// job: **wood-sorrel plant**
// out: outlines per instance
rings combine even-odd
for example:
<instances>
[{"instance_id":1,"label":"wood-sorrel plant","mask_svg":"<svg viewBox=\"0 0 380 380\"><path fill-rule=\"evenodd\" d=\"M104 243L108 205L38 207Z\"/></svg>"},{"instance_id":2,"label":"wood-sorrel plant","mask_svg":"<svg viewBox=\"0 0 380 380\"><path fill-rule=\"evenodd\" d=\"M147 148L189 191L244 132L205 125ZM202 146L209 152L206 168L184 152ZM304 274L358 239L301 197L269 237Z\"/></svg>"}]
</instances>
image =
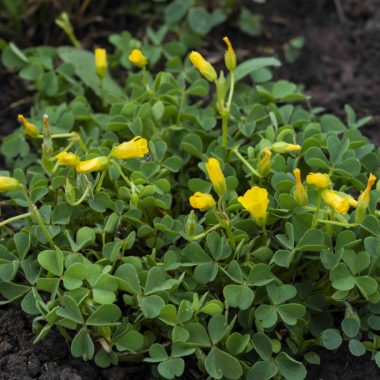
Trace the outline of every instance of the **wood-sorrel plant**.
<instances>
[{"instance_id":1,"label":"wood-sorrel plant","mask_svg":"<svg viewBox=\"0 0 380 380\"><path fill-rule=\"evenodd\" d=\"M235 53L228 38L225 59L227 71L219 73L200 53L190 53L192 64L169 55L165 70L153 75L149 65L154 51L129 40L124 35L110 37L117 48L114 56L98 50L96 62L92 54L77 48L40 48L21 51L11 44L3 52L3 62L20 70L20 75L36 83L38 91L31 118L19 116L22 127L4 139L2 150L10 170L0 173L0 191L5 193L1 204L14 206L14 212L1 224L0 269L2 304L16 302L34 318L33 328L40 342L54 326L71 345L72 354L105 367L120 361L139 360L156 364L161 377L171 379L184 373L188 356L195 358L201 371L216 379L269 379L274 377L298 380L306 377L304 362L319 364L316 345L335 351L344 341L353 355L360 356L369 351L380 364L380 326L379 263L380 223L376 207L380 194L374 183L379 172L380 153L358 130L367 120L356 120L354 111L347 106L347 125L335 116L309 106L308 99L296 85L284 80L272 82L269 67L280 64L272 58L254 58L237 65ZM113 81L108 71L117 67L125 55L132 61L124 83ZM208 81L216 83L215 97Z\"/></svg>"}]
</instances>

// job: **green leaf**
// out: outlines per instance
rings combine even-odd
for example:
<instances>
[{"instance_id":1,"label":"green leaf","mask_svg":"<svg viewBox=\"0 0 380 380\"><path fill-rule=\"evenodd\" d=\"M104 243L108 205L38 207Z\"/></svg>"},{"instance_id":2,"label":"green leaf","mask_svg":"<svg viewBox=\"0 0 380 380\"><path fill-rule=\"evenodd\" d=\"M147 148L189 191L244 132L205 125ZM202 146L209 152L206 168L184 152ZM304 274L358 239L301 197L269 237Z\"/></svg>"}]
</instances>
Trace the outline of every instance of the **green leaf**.
<instances>
[{"instance_id":1,"label":"green leaf","mask_svg":"<svg viewBox=\"0 0 380 380\"><path fill-rule=\"evenodd\" d=\"M216 379L220 379L224 378L229 379L239 379L243 375L243 371L240 364L238 360L229 354L217 348L213 348L209 353L206 358L205 363L205 367L209 375Z\"/></svg>"},{"instance_id":2,"label":"green leaf","mask_svg":"<svg viewBox=\"0 0 380 380\"><path fill-rule=\"evenodd\" d=\"M242 79L246 76L257 70L268 67L272 66L276 67L281 66L281 62L276 59L272 57L263 57L261 58L255 58L247 60L237 66L235 70L235 80L236 82Z\"/></svg>"},{"instance_id":3,"label":"green leaf","mask_svg":"<svg viewBox=\"0 0 380 380\"><path fill-rule=\"evenodd\" d=\"M25 285L18 284L11 282L0 281L0 293L5 299L6 297L6 301L0 301L0 305L6 304L13 301L27 293L30 289L30 287Z\"/></svg>"},{"instance_id":4,"label":"green leaf","mask_svg":"<svg viewBox=\"0 0 380 380\"><path fill-rule=\"evenodd\" d=\"M192 31L198 34L203 35L207 35L210 30L212 26L210 20L210 15L205 8L201 7L194 7L189 10L187 17L187 20Z\"/></svg>"},{"instance_id":5,"label":"green leaf","mask_svg":"<svg viewBox=\"0 0 380 380\"><path fill-rule=\"evenodd\" d=\"M165 303L162 298L156 295L152 295L145 297L137 296L137 298L139 306L145 317L150 319L155 318L159 315L162 308L164 307Z\"/></svg>"},{"instance_id":6,"label":"green leaf","mask_svg":"<svg viewBox=\"0 0 380 380\"><path fill-rule=\"evenodd\" d=\"M301 319L306 314L306 310L304 306L299 304L294 303L290 303L288 304L278 305L277 307L277 311L283 321L289 325L293 326L296 325L298 319Z\"/></svg>"},{"instance_id":7,"label":"green leaf","mask_svg":"<svg viewBox=\"0 0 380 380\"><path fill-rule=\"evenodd\" d=\"M185 15L189 7L193 6L193 0L176 0L174 1L173 1L166 7L164 11L165 21L170 24L172 24L176 23L182 19Z\"/></svg>"},{"instance_id":8,"label":"green leaf","mask_svg":"<svg viewBox=\"0 0 380 380\"><path fill-rule=\"evenodd\" d=\"M353 318L345 318L342 322L341 324L344 334L351 338L355 337L359 332L360 328L360 326L357 320Z\"/></svg>"},{"instance_id":9,"label":"green leaf","mask_svg":"<svg viewBox=\"0 0 380 380\"><path fill-rule=\"evenodd\" d=\"M329 277L332 282L332 285L335 289L343 291L347 291L352 289L355 285L355 279L350 272L347 267L344 263L339 263L330 273Z\"/></svg>"},{"instance_id":10,"label":"green leaf","mask_svg":"<svg viewBox=\"0 0 380 380\"><path fill-rule=\"evenodd\" d=\"M268 380L272 378L277 374L278 370L275 364L269 361L257 361L251 368L247 374L246 379L249 380Z\"/></svg>"},{"instance_id":11,"label":"green leaf","mask_svg":"<svg viewBox=\"0 0 380 380\"><path fill-rule=\"evenodd\" d=\"M260 333L260 332L253 335L252 336L252 340L253 346L256 351L262 360L267 361L271 360L272 354L272 343L271 341L265 333Z\"/></svg>"},{"instance_id":12,"label":"green leaf","mask_svg":"<svg viewBox=\"0 0 380 380\"><path fill-rule=\"evenodd\" d=\"M255 316L261 323L264 328L270 328L277 324L277 314L275 308L271 305L260 305L255 311Z\"/></svg>"},{"instance_id":13,"label":"green leaf","mask_svg":"<svg viewBox=\"0 0 380 380\"><path fill-rule=\"evenodd\" d=\"M64 307L59 307L56 312L57 314L63 318L67 319L80 324L84 323L84 320L79 307L76 301L71 297L67 295L62 298L62 306Z\"/></svg>"},{"instance_id":14,"label":"green leaf","mask_svg":"<svg viewBox=\"0 0 380 380\"><path fill-rule=\"evenodd\" d=\"M26 256L29 250L30 246L30 234L22 231L17 233L14 236L14 240L19 258L23 260Z\"/></svg>"},{"instance_id":15,"label":"green leaf","mask_svg":"<svg viewBox=\"0 0 380 380\"><path fill-rule=\"evenodd\" d=\"M235 356L236 356L244 352L246 349L250 339L250 335L248 334L243 335L237 332L233 332L228 338L226 342L226 347L229 353Z\"/></svg>"},{"instance_id":16,"label":"green leaf","mask_svg":"<svg viewBox=\"0 0 380 380\"><path fill-rule=\"evenodd\" d=\"M142 349L144 345L144 338L142 334L137 331L133 330L131 330L117 339L115 342L116 348L120 351L130 351L134 352L138 351Z\"/></svg>"},{"instance_id":17,"label":"green leaf","mask_svg":"<svg viewBox=\"0 0 380 380\"><path fill-rule=\"evenodd\" d=\"M357 357L359 357L365 354L366 350L365 346L360 341L355 339L351 339L348 346L351 353L353 355Z\"/></svg>"},{"instance_id":18,"label":"green leaf","mask_svg":"<svg viewBox=\"0 0 380 380\"><path fill-rule=\"evenodd\" d=\"M86 325L99 326L108 326L118 324L117 320L118 321L121 317L122 313L118 306L111 304L104 304L106 305L101 305L90 315L86 321Z\"/></svg>"},{"instance_id":19,"label":"green leaf","mask_svg":"<svg viewBox=\"0 0 380 380\"><path fill-rule=\"evenodd\" d=\"M150 358L145 359L145 361L150 362L160 362L168 359L168 355L163 345L158 343L155 343L150 346L149 351Z\"/></svg>"},{"instance_id":20,"label":"green leaf","mask_svg":"<svg viewBox=\"0 0 380 380\"><path fill-rule=\"evenodd\" d=\"M181 358L172 358L161 362L158 366L158 371L161 376L166 379L174 379L175 377L179 377L183 374L185 366L185 361Z\"/></svg>"},{"instance_id":21,"label":"green leaf","mask_svg":"<svg viewBox=\"0 0 380 380\"><path fill-rule=\"evenodd\" d=\"M355 278L356 285L364 297L367 299L373 294L377 291L378 285L376 280L369 276L363 276Z\"/></svg>"},{"instance_id":22,"label":"green leaf","mask_svg":"<svg viewBox=\"0 0 380 380\"><path fill-rule=\"evenodd\" d=\"M306 231L298 243L295 249L301 251L318 251L322 250L325 245L325 241L324 234L321 230L315 229L311 229L307 231Z\"/></svg>"},{"instance_id":23,"label":"green leaf","mask_svg":"<svg viewBox=\"0 0 380 380\"><path fill-rule=\"evenodd\" d=\"M281 352L275 359L275 363L277 366L279 371L283 377L287 380L301 380L305 379L307 373L306 369L302 363L292 358L285 352Z\"/></svg>"},{"instance_id":24,"label":"green leaf","mask_svg":"<svg viewBox=\"0 0 380 380\"><path fill-rule=\"evenodd\" d=\"M244 285L226 285L223 290L223 294L229 306L233 307L237 307L241 310L246 310L251 306L254 299L254 293L248 286Z\"/></svg>"},{"instance_id":25,"label":"green leaf","mask_svg":"<svg viewBox=\"0 0 380 380\"><path fill-rule=\"evenodd\" d=\"M251 269L247 282L250 286L264 286L268 284L274 280L274 277L268 265L263 263L258 263L260 264L257 264Z\"/></svg>"},{"instance_id":26,"label":"green leaf","mask_svg":"<svg viewBox=\"0 0 380 380\"><path fill-rule=\"evenodd\" d=\"M334 350L338 348L341 344L342 342L342 338L337 329L327 329L325 330L324 330L321 336L322 340L322 343L325 348L329 350Z\"/></svg>"},{"instance_id":27,"label":"green leaf","mask_svg":"<svg viewBox=\"0 0 380 380\"><path fill-rule=\"evenodd\" d=\"M208 325L208 329L211 340L213 344L216 344L225 336L228 324L226 319L224 315L218 314L212 317L209 321Z\"/></svg>"},{"instance_id":28,"label":"green leaf","mask_svg":"<svg viewBox=\"0 0 380 380\"><path fill-rule=\"evenodd\" d=\"M136 269L132 264L125 263L119 266L115 272L114 276L116 277L119 283L119 289L123 290L132 294L139 294L141 290L140 283Z\"/></svg>"},{"instance_id":29,"label":"green leaf","mask_svg":"<svg viewBox=\"0 0 380 380\"><path fill-rule=\"evenodd\" d=\"M63 278L63 283L66 289L73 290L71 289L76 289L82 286L83 282L87 277L88 274L87 267L85 264L79 262L71 265L69 267L65 272Z\"/></svg>"},{"instance_id":30,"label":"green leaf","mask_svg":"<svg viewBox=\"0 0 380 380\"><path fill-rule=\"evenodd\" d=\"M46 250L39 253L37 258L38 262L44 269L53 274L56 276L60 276L63 274L64 260L64 256L60 249L55 250L57 251L51 250Z\"/></svg>"},{"instance_id":31,"label":"green leaf","mask_svg":"<svg viewBox=\"0 0 380 380\"><path fill-rule=\"evenodd\" d=\"M86 328L84 326L77 334L74 338L71 344L71 352L74 357L82 357L82 359L86 361L92 359L94 354L94 345L89 334L86 332Z\"/></svg>"}]
</instances>

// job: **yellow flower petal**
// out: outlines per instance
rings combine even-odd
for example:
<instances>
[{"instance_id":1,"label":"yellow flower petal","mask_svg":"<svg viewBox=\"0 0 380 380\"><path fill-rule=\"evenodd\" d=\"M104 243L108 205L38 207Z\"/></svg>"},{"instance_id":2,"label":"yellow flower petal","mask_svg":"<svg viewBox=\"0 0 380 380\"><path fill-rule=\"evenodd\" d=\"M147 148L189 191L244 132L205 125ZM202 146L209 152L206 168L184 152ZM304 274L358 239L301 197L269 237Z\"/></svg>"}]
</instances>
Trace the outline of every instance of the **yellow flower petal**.
<instances>
[{"instance_id":1,"label":"yellow flower petal","mask_svg":"<svg viewBox=\"0 0 380 380\"><path fill-rule=\"evenodd\" d=\"M198 209L201 211L205 211L215 206L215 201L211 194L202 193L200 192L195 192L189 199L189 200L191 207Z\"/></svg>"},{"instance_id":2,"label":"yellow flower petal","mask_svg":"<svg viewBox=\"0 0 380 380\"><path fill-rule=\"evenodd\" d=\"M111 151L111 156L121 159L136 158L140 158L149 152L147 139L137 136L129 141L123 143L113 148L112 153Z\"/></svg>"},{"instance_id":3,"label":"yellow flower petal","mask_svg":"<svg viewBox=\"0 0 380 380\"><path fill-rule=\"evenodd\" d=\"M218 160L214 158L209 158L207 163L205 165L206 170L214 189L217 193L219 195L223 195L226 191L226 183L224 175L221 169L220 164Z\"/></svg>"},{"instance_id":4,"label":"yellow flower petal","mask_svg":"<svg viewBox=\"0 0 380 380\"><path fill-rule=\"evenodd\" d=\"M312 185L319 189L323 189L328 187L331 185L331 181L328 175L327 174L319 173L309 173L306 178L306 180L307 184Z\"/></svg>"},{"instance_id":5,"label":"yellow flower petal","mask_svg":"<svg viewBox=\"0 0 380 380\"><path fill-rule=\"evenodd\" d=\"M108 161L107 157L101 156L102 157L97 157L92 159L79 162L76 166L76 171L79 173L85 173L104 170L103 169L108 165Z\"/></svg>"},{"instance_id":6,"label":"yellow flower petal","mask_svg":"<svg viewBox=\"0 0 380 380\"><path fill-rule=\"evenodd\" d=\"M148 61L147 57L143 55L142 51L139 49L133 49L129 56L128 57L129 61L139 68L142 68L146 66L148 62Z\"/></svg>"},{"instance_id":7,"label":"yellow flower petal","mask_svg":"<svg viewBox=\"0 0 380 380\"><path fill-rule=\"evenodd\" d=\"M76 155L70 152L61 152L56 155L57 160L59 165L75 166L80 162L80 158Z\"/></svg>"},{"instance_id":8,"label":"yellow flower petal","mask_svg":"<svg viewBox=\"0 0 380 380\"><path fill-rule=\"evenodd\" d=\"M216 81L217 77L217 74L213 66L207 61L206 61L200 53L193 51L189 54L189 58L192 63L206 79L212 82Z\"/></svg>"},{"instance_id":9,"label":"yellow flower petal","mask_svg":"<svg viewBox=\"0 0 380 380\"><path fill-rule=\"evenodd\" d=\"M238 201L251 215L255 220L258 225L264 226L266 222L268 205L269 205L268 193L266 189L257 186L253 186L250 190L246 191L244 195L239 197Z\"/></svg>"},{"instance_id":10,"label":"yellow flower petal","mask_svg":"<svg viewBox=\"0 0 380 380\"><path fill-rule=\"evenodd\" d=\"M0 176L0 192L6 192L10 191L15 190L20 187L20 184L18 180L14 178L5 176Z\"/></svg>"}]
</instances>

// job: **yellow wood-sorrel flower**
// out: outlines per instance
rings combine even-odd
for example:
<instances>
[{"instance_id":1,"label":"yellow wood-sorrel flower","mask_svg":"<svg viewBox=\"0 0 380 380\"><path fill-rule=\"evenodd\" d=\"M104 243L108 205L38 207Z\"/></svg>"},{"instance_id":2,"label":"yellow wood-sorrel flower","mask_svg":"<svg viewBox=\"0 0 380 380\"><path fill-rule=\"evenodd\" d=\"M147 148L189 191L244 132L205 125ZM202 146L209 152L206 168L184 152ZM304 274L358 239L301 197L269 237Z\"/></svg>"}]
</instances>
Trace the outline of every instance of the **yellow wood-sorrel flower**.
<instances>
[{"instance_id":1,"label":"yellow wood-sorrel flower","mask_svg":"<svg viewBox=\"0 0 380 380\"><path fill-rule=\"evenodd\" d=\"M263 156L258 163L258 171L261 176L264 177L268 175L270 171L270 159L272 154L270 150L269 149L265 149L263 152Z\"/></svg>"},{"instance_id":2,"label":"yellow wood-sorrel flower","mask_svg":"<svg viewBox=\"0 0 380 380\"><path fill-rule=\"evenodd\" d=\"M246 191L243 196L238 197L238 201L251 215L254 219L257 224L262 227L265 226L267 217L267 211L269 203L268 194L267 190L265 188L261 188L257 186L253 186L250 190Z\"/></svg>"},{"instance_id":3,"label":"yellow wood-sorrel flower","mask_svg":"<svg viewBox=\"0 0 380 380\"><path fill-rule=\"evenodd\" d=\"M198 209L201 211L206 211L210 209L215 206L216 203L214 199L211 194L196 192L189 199L189 200L191 207Z\"/></svg>"},{"instance_id":4,"label":"yellow wood-sorrel flower","mask_svg":"<svg viewBox=\"0 0 380 380\"><path fill-rule=\"evenodd\" d=\"M295 177L296 183L296 188L294 194L294 198L297 203L302 206L305 206L308 202L308 195L306 190L302 183L301 178L301 174L300 169L296 168L293 172Z\"/></svg>"},{"instance_id":5,"label":"yellow wood-sorrel flower","mask_svg":"<svg viewBox=\"0 0 380 380\"><path fill-rule=\"evenodd\" d=\"M206 170L214 189L219 196L222 196L226 191L226 183L224 175L221 169L220 164L218 160L214 158L209 158L207 163L205 165Z\"/></svg>"},{"instance_id":6,"label":"yellow wood-sorrel flower","mask_svg":"<svg viewBox=\"0 0 380 380\"><path fill-rule=\"evenodd\" d=\"M108 158L103 156L99 156L101 157L96 157L92 159L79 162L76 166L76 171L79 173L86 173L100 171L106 168L108 164Z\"/></svg>"},{"instance_id":7,"label":"yellow wood-sorrel flower","mask_svg":"<svg viewBox=\"0 0 380 380\"><path fill-rule=\"evenodd\" d=\"M19 114L18 117L18 121L20 121L22 123L24 131L25 134L31 137L36 137L39 135L39 131L37 127L33 124L28 121L23 115Z\"/></svg>"},{"instance_id":8,"label":"yellow wood-sorrel flower","mask_svg":"<svg viewBox=\"0 0 380 380\"><path fill-rule=\"evenodd\" d=\"M21 186L18 180L14 178L5 176L0 176L0 192L6 192L10 191L15 190Z\"/></svg>"},{"instance_id":9,"label":"yellow wood-sorrel flower","mask_svg":"<svg viewBox=\"0 0 380 380\"><path fill-rule=\"evenodd\" d=\"M204 59L200 53L193 51L189 54L189 58L192 63L199 71L205 78L211 82L215 82L217 79L217 74L214 68L209 62Z\"/></svg>"},{"instance_id":10,"label":"yellow wood-sorrel flower","mask_svg":"<svg viewBox=\"0 0 380 380\"><path fill-rule=\"evenodd\" d=\"M361 223L366 215L370 200L370 196L371 190L376 181L376 176L371 173L369 176L366 189L361 193L358 199L357 209L356 211L355 218L355 222L357 223Z\"/></svg>"},{"instance_id":11,"label":"yellow wood-sorrel flower","mask_svg":"<svg viewBox=\"0 0 380 380\"><path fill-rule=\"evenodd\" d=\"M76 155L70 152L61 152L56 155L56 159L57 159L59 165L75 166L80 162L80 158Z\"/></svg>"},{"instance_id":12,"label":"yellow wood-sorrel flower","mask_svg":"<svg viewBox=\"0 0 380 380\"><path fill-rule=\"evenodd\" d=\"M341 214L346 214L350 206L348 200L343 197L339 195L339 193L333 190L329 190L325 189L327 190L323 190L321 194L323 199L326 204L335 209L335 211Z\"/></svg>"},{"instance_id":13,"label":"yellow wood-sorrel flower","mask_svg":"<svg viewBox=\"0 0 380 380\"><path fill-rule=\"evenodd\" d=\"M101 78L104 78L106 74L108 64L107 61L107 54L106 50L101 48L97 48L96 50L95 48L95 63L96 71L97 75Z\"/></svg>"},{"instance_id":14,"label":"yellow wood-sorrel flower","mask_svg":"<svg viewBox=\"0 0 380 380\"><path fill-rule=\"evenodd\" d=\"M123 143L117 146L112 149L111 156L121 159L136 158L140 158L149 152L147 139L137 136L131 140Z\"/></svg>"},{"instance_id":15,"label":"yellow wood-sorrel flower","mask_svg":"<svg viewBox=\"0 0 380 380\"><path fill-rule=\"evenodd\" d=\"M131 63L140 68L144 68L147 65L148 61L147 57L145 56L144 55L140 49L133 49L128 58Z\"/></svg>"},{"instance_id":16,"label":"yellow wood-sorrel flower","mask_svg":"<svg viewBox=\"0 0 380 380\"><path fill-rule=\"evenodd\" d=\"M328 175L327 174L319 173L309 173L306 178L306 180L307 184L312 185L319 189L324 189L330 186L331 185L331 181Z\"/></svg>"},{"instance_id":17,"label":"yellow wood-sorrel flower","mask_svg":"<svg viewBox=\"0 0 380 380\"><path fill-rule=\"evenodd\" d=\"M224 56L225 60L225 64L229 71L234 71L236 67L236 55L231 43L228 37L224 37L223 40L226 43L227 47L227 51L226 51Z\"/></svg>"},{"instance_id":18,"label":"yellow wood-sorrel flower","mask_svg":"<svg viewBox=\"0 0 380 380\"><path fill-rule=\"evenodd\" d=\"M273 144L272 143L271 150L277 153L284 153L295 152L301 150L301 146L297 144L291 144L284 142L277 142Z\"/></svg>"}]
</instances>

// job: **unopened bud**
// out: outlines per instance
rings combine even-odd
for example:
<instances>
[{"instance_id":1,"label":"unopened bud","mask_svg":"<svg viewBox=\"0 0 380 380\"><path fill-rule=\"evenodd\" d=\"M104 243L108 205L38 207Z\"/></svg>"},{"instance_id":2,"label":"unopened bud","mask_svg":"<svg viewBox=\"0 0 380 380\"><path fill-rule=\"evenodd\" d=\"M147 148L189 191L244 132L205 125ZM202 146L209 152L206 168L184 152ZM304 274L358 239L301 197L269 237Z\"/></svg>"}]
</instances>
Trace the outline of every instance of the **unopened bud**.
<instances>
[{"instance_id":1,"label":"unopened bud","mask_svg":"<svg viewBox=\"0 0 380 380\"><path fill-rule=\"evenodd\" d=\"M196 224L197 224L196 217L193 209L191 211L187 218L185 226L185 231L186 235L190 237L194 236L195 232Z\"/></svg>"}]
</instances>

